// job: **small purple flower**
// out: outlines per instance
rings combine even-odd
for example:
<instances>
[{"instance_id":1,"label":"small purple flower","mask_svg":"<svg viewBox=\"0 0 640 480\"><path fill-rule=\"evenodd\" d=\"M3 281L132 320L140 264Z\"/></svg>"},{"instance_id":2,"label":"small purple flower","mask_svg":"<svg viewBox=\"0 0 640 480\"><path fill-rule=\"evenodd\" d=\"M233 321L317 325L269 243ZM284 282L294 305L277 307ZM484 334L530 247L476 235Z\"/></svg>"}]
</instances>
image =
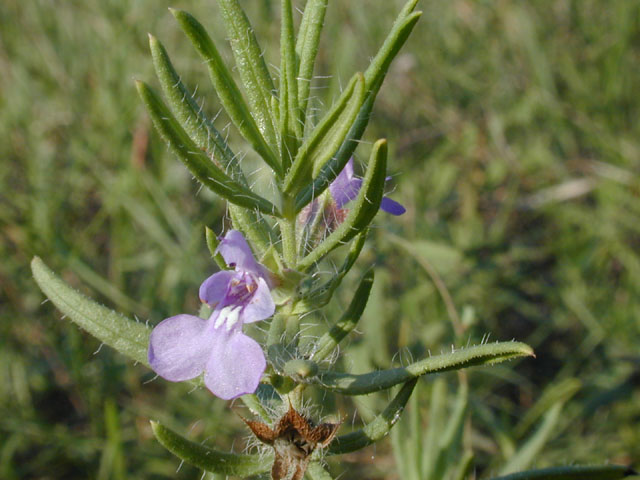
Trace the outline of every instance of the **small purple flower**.
<instances>
[{"instance_id":1,"label":"small purple flower","mask_svg":"<svg viewBox=\"0 0 640 480\"><path fill-rule=\"evenodd\" d=\"M340 173L329 186L330 193L336 203L337 207L341 208L357 196L362 186L362 179L355 176L353 165L353 158L351 158ZM385 196L384 196L381 202L380 208L387 213L398 216L403 214L406 210L401 204ZM387 182L392 177L387 177Z\"/></svg>"},{"instance_id":2,"label":"small purple flower","mask_svg":"<svg viewBox=\"0 0 640 480\"><path fill-rule=\"evenodd\" d=\"M208 320L185 314L170 317L159 323L151 333L148 354L149 364L158 375L170 381L183 381L195 378L204 372L204 382L208 389L218 397L227 400L255 391L266 367L266 360L262 349L257 342L242 332L243 324L264 320L274 313L275 305L270 292L267 270L256 261L244 237L239 231L231 229L221 241L218 250L228 265L235 269L217 272L205 280L199 290L200 299L214 309Z\"/></svg>"}]
</instances>

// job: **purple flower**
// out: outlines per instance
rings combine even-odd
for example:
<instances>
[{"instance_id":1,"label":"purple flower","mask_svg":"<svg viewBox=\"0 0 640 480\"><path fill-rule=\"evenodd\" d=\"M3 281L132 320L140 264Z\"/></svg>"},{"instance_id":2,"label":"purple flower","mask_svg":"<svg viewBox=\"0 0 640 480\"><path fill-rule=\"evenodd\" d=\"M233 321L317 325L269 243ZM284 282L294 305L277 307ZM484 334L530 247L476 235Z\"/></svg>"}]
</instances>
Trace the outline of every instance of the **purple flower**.
<instances>
[{"instance_id":1,"label":"purple flower","mask_svg":"<svg viewBox=\"0 0 640 480\"><path fill-rule=\"evenodd\" d=\"M240 231L230 230L221 241L218 250L228 265L235 269L217 272L204 281L199 290L200 299L214 309L208 320L185 314L170 317L159 323L151 333L148 354L149 364L158 375L170 381L183 381L195 378L204 372L204 382L208 389L217 396L227 400L255 391L266 367L266 360L261 347L257 342L242 332L243 324L266 319L274 313L275 305L271 296L267 271L255 260L248 244Z\"/></svg>"},{"instance_id":2,"label":"purple flower","mask_svg":"<svg viewBox=\"0 0 640 480\"><path fill-rule=\"evenodd\" d=\"M341 208L357 196L362 186L362 179L355 176L353 166L353 158L351 158L340 173L330 185L329 188L331 195L336 203L337 207ZM406 210L401 204L385 196L381 202L380 208L384 211L393 215L402 215ZM392 177L387 177L387 182Z\"/></svg>"}]
</instances>

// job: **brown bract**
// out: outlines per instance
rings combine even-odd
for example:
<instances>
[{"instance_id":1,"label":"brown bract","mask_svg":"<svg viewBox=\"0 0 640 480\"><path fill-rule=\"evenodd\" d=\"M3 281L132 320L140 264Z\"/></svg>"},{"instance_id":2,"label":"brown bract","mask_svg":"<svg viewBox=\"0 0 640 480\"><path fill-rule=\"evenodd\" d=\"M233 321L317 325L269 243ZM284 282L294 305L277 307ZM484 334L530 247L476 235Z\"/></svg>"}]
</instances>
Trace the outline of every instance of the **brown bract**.
<instances>
[{"instance_id":1,"label":"brown bract","mask_svg":"<svg viewBox=\"0 0 640 480\"><path fill-rule=\"evenodd\" d=\"M305 472L312 453L318 446L322 448L328 446L335 436L340 424L325 423L314 426L313 422L301 415L290 405L289 409L273 429L264 423L243 419L254 434L260 441L274 448L275 458L271 472L272 480L301 480Z\"/></svg>"}]
</instances>

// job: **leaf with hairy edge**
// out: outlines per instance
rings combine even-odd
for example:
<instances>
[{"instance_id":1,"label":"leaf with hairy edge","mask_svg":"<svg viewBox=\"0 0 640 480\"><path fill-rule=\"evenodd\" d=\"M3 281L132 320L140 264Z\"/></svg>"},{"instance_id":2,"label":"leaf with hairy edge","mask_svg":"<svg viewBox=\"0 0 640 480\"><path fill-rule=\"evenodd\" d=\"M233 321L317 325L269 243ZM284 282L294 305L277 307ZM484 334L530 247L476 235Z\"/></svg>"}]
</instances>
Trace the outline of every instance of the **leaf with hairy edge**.
<instances>
[{"instance_id":1,"label":"leaf with hairy edge","mask_svg":"<svg viewBox=\"0 0 640 480\"><path fill-rule=\"evenodd\" d=\"M305 7L299 31L295 49L299 62L299 66L297 82L300 116L300 121L304 124L305 120L315 61L317 55L319 44L321 31L323 26L328 0L308 0Z\"/></svg>"},{"instance_id":2,"label":"leaf with hairy edge","mask_svg":"<svg viewBox=\"0 0 640 480\"><path fill-rule=\"evenodd\" d=\"M229 168L234 179L247 186L243 173L233 152L221 134L203 112L176 72L162 43L154 35L149 34L149 43L155 70L165 96L173 113L191 139L202 149L210 153L210 155L219 161L222 168Z\"/></svg>"},{"instance_id":3,"label":"leaf with hairy edge","mask_svg":"<svg viewBox=\"0 0 640 480\"><path fill-rule=\"evenodd\" d=\"M299 104L296 78L297 66L295 47L295 36L294 31L291 0L281 0L281 76L279 116L281 137L281 154L284 170L287 171L297 152L299 138L303 137L302 125L299 121Z\"/></svg>"},{"instance_id":4,"label":"leaf with hairy edge","mask_svg":"<svg viewBox=\"0 0 640 480\"><path fill-rule=\"evenodd\" d=\"M266 456L225 453L205 447L199 443L192 442L159 423L152 421L151 426L156 439L168 450L181 459L194 466L209 472L240 477L243 478L269 471L274 457Z\"/></svg>"},{"instance_id":5,"label":"leaf with hairy edge","mask_svg":"<svg viewBox=\"0 0 640 480\"><path fill-rule=\"evenodd\" d=\"M305 382L315 384L325 389L348 395L362 395L386 389L398 384L423 375L461 369L475 366L492 364L519 357L534 355L533 350L526 344L519 342L501 342L465 348L451 353L432 356L404 367L376 371L364 374L353 374L334 372L320 371L317 376L304 379Z\"/></svg>"},{"instance_id":6,"label":"leaf with hairy edge","mask_svg":"<svg viewBox=\"0 0 640 480\"><path fill-rule=\"evenodd\" d=\"M273 82L264 59L263 52L258 43L253 28L250 23L238 0L218 0L224 20L232 50L241 79L253 114L260 130L264 136L271 145L277 145L277 138L274 119L271 109L271 98L275 89Z\"/></svg>"},{"instance_id":7,"label":"leaf with hairy edge","mask_svg":"<svg viewBox=\"0 0 640 480\"><path fill-rule=\"evenodd\" d=\"M296 199L296 211L300 210L312 200L321 194L338 175L354 152L366 128L376 95L381 87L390 63L403 45L423 12L412 12L418 0L413 0L407 3L397 18L385 42L365 72L365 87L367 91L367 97L357 117L339 150L323 167L320 171L315 174L313 184L300 192Z\"/></svg>"},{"instance_id":8,"label":"leaf with hairy edge","mask_svg":"<svg viewBox=\"0 0 640 480\"><path fill-rule=\"evenodd\" d=\"M156 93L144 82L136 81L138 91L151 117L155 127L174 152L195 177L199 181L213 191L230 202L249 209L257 209L264 213L279 216L279 212L272 203L243 186L239 184L217 167L213 163L207 155L195 145L170 112Z\"/></svg>"},{"instance_id":9,"label":"leaf with hairy edge","mask_svg":"<svg viewBox=\"0 0 640 480\"><path fill-rule=\"evenodd\" d=\"M332 328L319 339L316 345L316 349L310 358L315 362L319 362L326 358L337 346L356 326L366 306L373 283L374 279L374 270L369 270L362 279L349 306L340 319Z\"/></svg>"},{"instance_id":10,"label":"leaf with hairy edge","mask_svg":"<svg viewBox=\"0 0 640 480\"><path fill-rule=\"evenodd\" d=\"M332 157L342 144L356 118L365 99L365 87L364 76L360 73L356 73L336 102L313 130L298 151L291 168L284 179L284 193L291 193L300 189L300 184L305 182L312 171L324 164Z\"/></svg>"},{"instance_id":11,"label":"leaf with hairy edge","mask_svg":"<svg viewBox=\"0 0 640 480\"><path fill-rule=\"evenodd\" d=\"M499 477L493 478L489 480L593 480L616 480L631 476L638 475L635 471L629 467L620 465L606 465L602 466L577 466L557 467L521 472Z\"/></svg>"},{"instance_id":12,"label":"leaf with hairy edge","mask_svg":"<svg viewBox=\"0 0 640 480\"><path fill-rule=\"evenodd\" d=\"M391 429L399 419L404 408L407 402L410 397L417 382L417 377L405 383L390 403L381 414L377 416L362 429L348 434L336 437L333 442L329 445L328 452L330 455L349 453L363 448L379 440L389 433Z\"/></svg>"},{"instance_id":13,"label":"leaf with hairy edge","mask_svg":"<svg viewBox=\"0 0 640 480\"><path fill-rule=\"evenodd\" d=\"M298 263L298 268L304 271L312 266L332 250L347 242L367 228L377 212L383 195L386 175L387 145L386 140L381 139L374 144L360 191L358 195L351 205L347 216L343 223L312 251Z\"/></svg>"},{"instance_id":14,"label":"leaf with hairy edge","mask_svg":"<svg viewBox=\"0 0 640 480\"><path fill-rule=\"evenodd\" d=\"M143 324L130 319L99 304L83 295L69 286L51 270L47 266L39 257L34 257L31 263L32 272L39 287L58 309L80 327L95 337L99 340L139 363L149 366L147 358L148 341L151 330Z\"/></svg>"},{"instance_id":15,"label":"leaf with hairy edge","mask_svg":"<svg viewBox=\"0 0 640 480\"><path fill-rule=\"evenodd\" d=\"M185 11L170 9L170 10L193 45L207 65L212 83L225 110L236 127L253 148L274 171L279 177L282 173L281 166L271 147L267 143L250 112L246 103L230 72L227 68L214 44L204 28L195 18Z\"/></svg>"}]
</instances>

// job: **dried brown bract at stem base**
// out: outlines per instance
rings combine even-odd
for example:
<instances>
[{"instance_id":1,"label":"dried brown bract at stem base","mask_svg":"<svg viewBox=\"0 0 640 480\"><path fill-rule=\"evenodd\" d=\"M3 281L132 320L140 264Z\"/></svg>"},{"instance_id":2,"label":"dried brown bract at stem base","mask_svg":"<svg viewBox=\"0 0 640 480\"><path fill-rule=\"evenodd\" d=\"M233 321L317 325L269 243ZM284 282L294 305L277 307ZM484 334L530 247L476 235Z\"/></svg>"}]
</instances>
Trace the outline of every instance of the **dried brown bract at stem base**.
<instances>
[{"instance_id":1,"label":"dried brown bract at stem base","mask_svg":"<svg viewBox=\"0 0 640 480\"><path fill-rule=\"evenodd\" d=\"M322 448L328 446L335 436L340 424L324 423L315 426L311 421L300 414L290 405L289 409L278 422L274 428L260 422L243 419L254 434L260 441L274 448L275 458L271 472L272 480L301 480L305 472L311 456L318 446Z\"/></svg>"}]
</instances>

